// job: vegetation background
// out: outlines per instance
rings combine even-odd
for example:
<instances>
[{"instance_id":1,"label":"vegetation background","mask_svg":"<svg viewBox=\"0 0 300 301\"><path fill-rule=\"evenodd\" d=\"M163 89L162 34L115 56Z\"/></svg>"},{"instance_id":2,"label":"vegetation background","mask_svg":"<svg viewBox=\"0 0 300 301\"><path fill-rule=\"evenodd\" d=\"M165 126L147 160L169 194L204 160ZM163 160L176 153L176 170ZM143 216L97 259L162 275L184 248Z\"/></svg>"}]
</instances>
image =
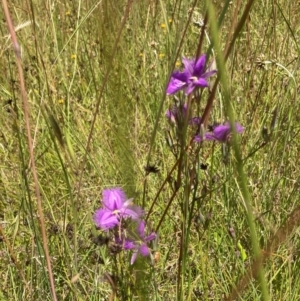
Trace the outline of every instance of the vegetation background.
<instances>
[{"instance_id":1,"label":"vegetation background","mask_svg":"<svg viewBox=\"0 0 300 301\"><path fill-rule=\"evenodd\" d=\"M220 26L218 34L221 50L225 48L249 3L253 4L227 60L227 76L230 86L230 101L236 118L245 128L239 144L258 244L264 257L264 272L269 297L262 292L264 284L255 277L239 290L241 300L300 300L299 241L299 134L300 128L299 109L299 1L286 0L226 1L162 1L144 0L127 2L123 0L81 1L15 1L8 4L19 44L29 107L30 127L43 214L39 210L31 164L18 69L11 39L2 9L0 60L0 205L0 300L53 300L43 244L42 224L46 233L57 300L178 300L177 282L180 212L179 201L175 199L160 228L159 239L153 249L158 259L143 268L147 285L139 283L135 268L129 266L130 254L124 254L117 259L110 256L106 248L94 244L97 233L92 219L93 213L100 205L101 193L104 188L121 186L136 203L149 209L158 190L174 163L174 159L165 141L165 135L168 125L164 117L165 111L173 102L165 95L165 89L174 66L179 69L182 56L195 57L207 5L212 4ZM184 277L185 300L224 300L255 262L248 220L247 201L238 180L239 173L233 153L228 163L224 163L220 145L206 146L201 160L210 167L205 171L201 171L200 180L208 186L210 192L203 195L199 217L192 226L188 251L189 267ZM223 122L228 119L222 81L218 88L209 122ZM165 186L149 219L154 229L171 195L171 188ZM201 52L206 52L213 37L208 24ZM159 173L146 176L144 168L149 163L159 167ZM124 292L111 297L114 283ZM144 285L145 294L134 287ZM275 247L268 248L273 240Z\"/></svg>"}]
</instances>

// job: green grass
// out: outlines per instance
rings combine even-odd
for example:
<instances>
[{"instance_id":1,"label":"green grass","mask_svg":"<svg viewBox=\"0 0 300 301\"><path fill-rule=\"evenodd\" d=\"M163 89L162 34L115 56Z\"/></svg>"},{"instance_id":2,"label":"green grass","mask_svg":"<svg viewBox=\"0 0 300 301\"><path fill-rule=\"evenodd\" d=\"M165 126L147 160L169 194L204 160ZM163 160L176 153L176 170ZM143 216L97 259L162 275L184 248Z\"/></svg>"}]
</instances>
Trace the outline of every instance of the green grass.
<instances>
[{"instance_id":1,"label":"green grass","mask_svg":"<svg viewBox=\"0 0 300 301\"><path fill-rule=\"evenodd\" d=\"M107 248L97 246L92 239L100 232L94 227L92 215L100 205L102 189L119 186L137 203L149 210L156 196L157 200L148 219L150 229L156 229L173 194L172 185L168 182L157 197L157 193L176 161L166 143L165 136L170 127L163 114L172 103L172 97L166 97L165 89L176 61L180 62L182 56L193 57L197 51L201 29L197 24L205 15L204 3L199 0L194 8L188 1L134 1L127 15L125 1L94 1L27 2L15 0L8 5L21 49L23 70L29 106L30 124L39 188L57 300L234 300L229 296L236 286L241 300L299 300L299 216L299 176L298 163L299 151L300 105L298 97L299 57L299 8L295 1L255 1L245 22L234 43L225 65L223 52L247 5L242 1L236 14L236 0L228 5L221 23L222 4L214 5L215 23L210 20L200 53L207 52L211 41L215 43L210 58L216 57L220 77L208 122L238 120L245 128L244 134L233 139L229 159L224 163L221 144L207 143L199 150L193 145L183 155L183 160L190 168L196 152L197 163L208 163L207 171L197 169L197 203L189 193L189 169L182 168L181 184L159 228L159 238L153 247L153 254L159 251L160 259L153 265L149 259L130 266L130 253L111 256ZM0 124L0 300L53 300L46 261L27 137L18 70L6 23L1 23ZM238 283L250 269L263 267L255 260L261 251L264 265L259 277L254 277L243 286ZM160 168L160 173L145 176L144 168L148 162ZM198 108L201 116L211 93L205 90ZM118 292L113 299L110 278L110 274Z\"/></svg>"}]
</instances>

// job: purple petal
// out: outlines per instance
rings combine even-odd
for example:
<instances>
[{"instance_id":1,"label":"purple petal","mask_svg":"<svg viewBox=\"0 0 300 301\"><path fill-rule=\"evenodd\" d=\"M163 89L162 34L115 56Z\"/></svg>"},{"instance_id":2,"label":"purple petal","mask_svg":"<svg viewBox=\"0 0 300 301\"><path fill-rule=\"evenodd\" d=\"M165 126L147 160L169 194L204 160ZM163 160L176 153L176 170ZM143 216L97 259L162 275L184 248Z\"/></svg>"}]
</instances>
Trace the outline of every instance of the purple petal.
<instances>
[{"instance_id":1,"label":"purple petal","mask_svg":"<svg viewBox=\"0 0 300 301\"><path fill-rule=\"evenodd\" d=\"M147 257L145 256L149 256L150 252L149 249L146 244L142 244L139 248L139 252L142 256Z\"/></svg>"},{"instance_id":2,"label":"purple petal","mask_svg":"<svg viewBox=\"0 0 300 301\"><path fill-rule=\"evenodd\" d=\"M135 251L132 255L131 260L130 264L131 262L131 265L133 265L137 257L137 251Z\"/></svg>"},{"instance_id":3,"label":"purple petal","mask_svg":"<svg viewBox=\"0 0 300 301\"><path fill-rule=\"evenodd\" d=\"M127 199L124 191L120 188L114 188L112 189L104 189L103 194L103 198L102 200L104 207L112 211L118 210L123 207L123 205Z\"/></svg>"},{"instance_id":4,"label":"purple petal","mask_svg":"<svg viewBox=\"0 0 300 301\"><path fill-rule=\"evenodd\" d=\"M141 207L132 205L128 206L129 207L124 206L124 207L120 209L120 215L123 217L129 217L133 219L134 220L139 220L144 213L144 212Z\"/></svg>"},{"instance_id":5,"label":"purple petal","mask_svg":"<svg viewBox=\"0 0 300 301\"><path fill-rule=\"evenodd\" d=\"M241 124L236 122L235 125L235 129L237 133L242 133L244 131L244 127L242 126L241 125ZM225 122L224 125L225 126L229 127L230 129L230 124L229 122Z\"/></svg>"},{"instance_id":6,"label":"purple petal","mask_svg":"<svg viewBox=\"0 0 300 301\"><path fill-rule=\"evenodd\" d=\"M217 140L221 142L226 142L227 139L230 134L231 131L229 123L224 125L220 125L216 127L213 131L213 133L216 139Z\"/></svg>"},{"instance_id":7,"label":"purple petal","mask_svg":"<svg viewBox=\"0 0 300 301\"><path fill-rule=\"evenodd\" d=\"M172 74L172 78L181 81L179 82L183 82L186 83L189 79L191 76L187 71L179 72L180 71L176 71Z\"/></svg>"},{"instance_id":8,"label":"purple petal","mask_svg":"<svg viewBox=\"0 0 300 301\"><path fill-rule=\"evenodd\" d=\"M186 86L186 83L182 81L172 78L171 79L168 86L166 91L168 95L170 95L174 94L182 89Z\"/></svg>"},{"instance_id":9,"label":"purple petal","mask_svg":"<svg viewBox=\"0 0 300 301\"><path fill-rule=\"evenodd\" d=\"M205 88L203 87L208 87L208 84L206 80L204 79L206 78L201 78L200 76L200 78L192 83L196 86L202 87Z\"/></svg>"},{"instance_id":10,"label":"purple petal","mask_svg":"<svg viewBox=\"0 0 300 301\"><path fill-rule=\"evenodd\" d=\"M187 88L185 92L186 95L188 95L192 93L195 88L195 86L193 82L189 83Z\"/></svg>"},{"instance_id":11,"label":"purple petal","mask_svg":"<svg viewBox=\"0 0 300 301\"><path fill-rule=\"evenodd\" d=\"M237 124L236 122L235 127L237 133L242 133L244 131L244 127L242 127L238 122Z\"/></svg>"},{"instance_id":12,"label":"purple petal","mask_svg":"<svg viewBox=\"0 0 300 301\"><path fill-rule=\"evenodd\" d=\"M205 134L204 136L205 140L209 140L213 141L217 140L213 133L208 133L210 132L206 133ZM199 142L201 141L196 141Z\"/></svg>"},{"instance_id":13,"label":"purple petal","mask_svg":"<svg viewBox=\"0 0 300 301\"><path fill-rule=\"evenodd\" d=\"M145 238L145 242L148 242L154 240L157 236L157 234L153 232L153 233L150 234L150 235Z\"/></svg>"},{"instance_id":14,"label":"purple petal","mask_svg":"<svg viewBox=\"0 0 300 301\"><path fill-rule=\"evenodd\" d=\"M145 235L145 221L142 220L138 225L137 230L137 232L140 238L143 239Z\"/></svg>"},{"instance_id":15,"label":"purple petal","mask_svg":"<svg viewBox=\"0 0 300 301\"><path fill-rule=\"evenodd\" d=\"M94 221L97 227L98 227L104 230L107 230L114 227L119 224L119 222L116 216L117 215L112 214L112 212L108 210L104 209L99 209L95 211L94 217Z\"/></svg>"},{"instance_id":16,"label":"purple petal","mask_svg":"<svg viewBox=\"0 0 300 301\"><path fill-rule=\"evenodd\" d=\"M203 141L202 137L199 135L195 135L194 139L194 143L195 142L199 143Z\"/></svg>"},{"instance_id":17,"label":"purple petal","mask_svg":"<svg viewBox=\"0 0 300 301\"><path fill-rule=\"evenodd\" d=\"M182 60L185 67L185 69L189 74L188 78L189 77L192 76L194 72L194 70L195 60L193 59L188 59L185 57L184 56Z\"/></svg>"},{"instance_id":18,"label":"purple petal","mask_svg":"<svg viewBox=\"0 0 300 301\"><path fill-rule=\"evenodd\" d=\"M127 250L131 250L136 248L136 244L132 241L128 240L125 240L124 245L124 249Z\"/></svg>"},{"instance_id":19,"label":"purple petal","mask_svg":"<svg viewBox=\"0 0 300 301\"><path fill-rule=\"evenodd\" d=\"M206 140L213 140L225 143L231 133L231 129L230 124L231 123L227 122L226 123L222 125L218 125L218 126L214 128L213 133L206 133L205 136ZM235 129L237 133L242 133L244 130L244 128L238 123L235 124Z\"/></svg>"},{"instance_id":20,"label":"purple petal","mask_svg":"<svg viewBox=\"0 0 300 301\"><path fill-rule=\"evenodd\" d=\"M204 72L204 70L206 62L206 56L205 54L198 58L198 60L196 62L194 69L193 75L198 76L196 77L201 77Z\"/></svg>"}]
</instances>

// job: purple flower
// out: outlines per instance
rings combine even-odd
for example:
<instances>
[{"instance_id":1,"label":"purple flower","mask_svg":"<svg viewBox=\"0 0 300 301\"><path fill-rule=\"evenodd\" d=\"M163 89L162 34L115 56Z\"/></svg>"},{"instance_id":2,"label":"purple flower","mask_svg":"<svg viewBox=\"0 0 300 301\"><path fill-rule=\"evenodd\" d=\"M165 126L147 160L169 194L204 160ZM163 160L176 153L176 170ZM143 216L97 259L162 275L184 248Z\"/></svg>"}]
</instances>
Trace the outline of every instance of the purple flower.
<instances>
[{"instance_id":1,"label":"purple flower","mask_svg":"<svg viewBox=\"0 0 300 301\"><path fill-rule=\"evenodd\" d=\"M201 118L199 117L192 117L194 118L190 119L189 123L190 125L199 126L201 125Z\"/></svg>"},{"instance_id":2,"label":"purple flower","mask_svg":"<svg viewBox=\"0 0 300 301\"><path fill-rule=\"evenodd\" d=\"M196 142L200 142L204 140L207 140L218 141L223 143L227 142L229 138L231 133L231 129L229 121L225 123L220 125L218 125L214 127L212 132L206 132L203 138L199 135L197 135L194 137L194 141ZM242 127L239 123L235 123L235 129L238 134L242 133L244 131L244 127Z\"/></svg>"},{"instance_id":3,"label":"purple flower","mask_svg":"<svg viewBox=\"0 0 300 301\"><path fill-rule=\"evenodd\" d=\"M145 221L140 221L136 230L137 234L137 238L140 240L136 240L126 239L124 243L124 249L127 250L134 250L133 254L131 258L131 265L134 263L138 255L139 254L145 257L149 256L150 252L150 251L147 245L148 242L156 238L156 233L154 233L154 232L147 236L145 234Z\"/></svg>"},{"instance_id":4,"label":"purple flower","mask_svg":"<svg viewBox=\"0 0 300 301\"><path fill-rule=\"evenodd\" d=\"M138 206L136 206L132 205L132 199L127 199L127 198L124 191L120 188L114 188L112 189L105 189L103 192L103 197L102 202L105 208L109 210L113 213L119 215L123 217L129 217L135 220L138 220L143 214L143 210Z\"/></svg>"},{"instance_id":5,"label":"purple flower","mask_svg":"<svg viewBox=\"0 0 300 301\"><path fill-rule=\"evenodd\" d=\"M230 124L231 123L227 122L225 124L217 126L214 128L212 133L206 133L205 135L205 139L208 140L212 140L221 142L225 143L228 139L230 137L231 131ZM238 123L235 124L235 129L238 134L242 133L244 130L244 128Z\"/></svg>"},{"instance_id":6,"label":"purple flower","mask_svg":"<svg viewBox=\"0 0 300 301\"><path fill-rule=\"evenodd\" d=\"M104 189L102 195L102 202L105 208L110 210L113 211L117 210L122 207L122 205L126 202L127 198L125 193L121 188L117 187L117 188L108 189Z\"/></svg>"},{"instance_id":7,"label":"purple flower","mask_svg":"<svg viewBox=\"0 0 300 301\"><path fill-rule=\"evenodd\" d=\"M183 56L183 63L185 67L183 72L177 71L173 72L172 76L166 91L169 96L185 88L185 94L187 95L193 92L196 87L204 88L209 86L206 79L216 73L216 70L205 72L206 59L206 55L204 54L196 60L194 59L188 59Z\"/></svg>"},{"instance_id":8,"label":"purple flower","mask_svg":"<svg viewBox=\"0 0 300 301\"><path fill-rule=\"evenodd\" d=\"M127 198L124 192L121 188L114 188L112 189L105 189L103 192L103 199L102 197L103 208L96 210L94 217L94 221L97 227L104 229L102 230L107 230L116 226L119 225L121 219L130 218L134 220L139 220L142 215L143 215L143 211L140 207L132 205L132 199L127 200Z\"/></svg>"}]
</instances>

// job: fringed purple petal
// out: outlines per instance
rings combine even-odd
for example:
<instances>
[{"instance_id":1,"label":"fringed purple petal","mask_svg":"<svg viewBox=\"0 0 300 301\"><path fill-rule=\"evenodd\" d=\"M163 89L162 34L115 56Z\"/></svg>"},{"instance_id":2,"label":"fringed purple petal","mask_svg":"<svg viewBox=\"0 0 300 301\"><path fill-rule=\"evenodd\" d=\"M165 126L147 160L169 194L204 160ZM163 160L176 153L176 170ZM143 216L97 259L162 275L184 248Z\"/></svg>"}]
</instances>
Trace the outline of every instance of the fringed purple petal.
<instances>
[{"instance_id":1,"label":"fringed purple petal","mask_svg":"<svg viewBox=\"0 0 300 301\"><path fill-rule=\"evenodd\" d=\"M204 72L204 70L206 62L206 56L205 54L201 56L200 56L196 62L194 69L193 76L202 77L202 75Z\"/></svg>"},{"instance_id":2,"label":"fringed purple petal","mask_svg":"<svg viewBox=\"0 0 300 301\"><path fill-rule=\"evenodd\" d=\"M127 199L124 191L120 188L114 188L112 189L104 189L103 194L103 198L102 200L104 207L112 211L119 210L123 205L126 200Z\"/></svg>"},{"instance_id":3,"label":"fringed purple petal","mask_svg":"<svg viewBox=\"0 0 300 301\"><path fill-rule=\"evenodd\" d=\"M117 215L112 214L111 211L104 209L99 209L95 211L94 217L94 221L97 227L98 227L104 230L107 230L116 226L120 223L119 222L116 216Z\"/></svg>"},{"instance_id":4,"label":"fringed purple petal","mask_svg":"<svg viewBox=\"0 0 300 301\"><path fill-rule=\"evenodd\" d=\"M210 132L206 133L205 133L204 137L206 141L207 140L213 141L217 140L213 133L208 133Z\"/></svg>"},{"instance_id":5,"label":"fringed purple petal","mask_svg":"<svg viewBox=\"0 0 300 301\"><path fill-rule=\"evenodd\" d=\"M189 74L189 77L193 75L194 71L195 60L193 59L188 59L185 57L183 57L182 60L185 67L185 72L186 70Z\"/></svg>"},{"instance_id":6,"label":"fringed purple petal","mask_svg":"<svg viewBox=\"0 0 300 301\"><path fill-rule=\"evenodd\" d=\"M199 78L199 79L193 82L193 84L199 87L203 88L208 87L208 84L205 78Z\"/></svg>"},{"instance_id":7,"label":"fringed purple petal","mask_svg":"<svg viewBox=\"0 0 300 301\"><path fill-rule=\"evenodd\" d=\"M195 86L193 82L190 82L188 85L187 89L185 90L185 94L188 95L192 93L195 88Z\"/></svg>"},{"instance_id":8,"label":"fringed purple petal","mask_svg":"<svg viewBox=\"0 0 300 301\"><path fill-rule=\"evenodd\" d=\"M133 265L137 257L137 251L133 252L131 259L131 263L130 261L131 265Z\"/></svg>"},{"instance_id":9,"label":"fringed purple petal","mask_svg":"<svg viewBox=\"0 0 300 301\"><path fill-rule=\"evenodd\" d=\"M147 257L145 256L149 256L150 252L149 249L146 244L142 244L139 248L139 252L142 256Z\"/></svg>"},{"instance_id":10,"label":"fringed purple petal","mask_svg":"<svg viewBox=\"0 0 300 301\"><path fill-rule=\"evenodd\" d=\"M179 72L181 71L176 71L172 74L172 78L180 81L185 83L185 82L189 81L188 80L191 76L187 71Z\"/></svg>"},{"instance_id":11,"label":"fringed purple petal","mask_svg":"<svg viewBox=\"0 0 300 301\"><path fill-rule=\"evenodd\" d=\"M132 241L128 240L125 240L124 245L125 246L123 246L125 250L131 250L136 248L136 244Z\"/></svg>"},{"instance_id":12,"label":"fringed purple petal","mask_svg":"<svg viewBox=\"0 0 300 301\"><path fill-rule=\"evenodd\" d=\"M210 132L206 133L205 135L205 139L207 140L218 141L223 143L227 142L228 138L229 137L231 133L231 129L230 124L231 123L227 122L224 124L219 125L214 128L212 133ZM238 123L235 124L235 129L238 134L242 133L244 130L244 128Z\"/></svg>"},{"instance_id":13,"label":"fringed purple petal","mask_svg":"<svg viewBox=\"0 0 300 301\"><path fill-rule=\"evenodd\" d=\"M133 219L134 220L138 220L143 216L144 212L141 207L133 205L131 205L127 207L124 206L124 207L120 209L120 216L124 217L124 218L128 217Z\"/></svg>"},{"instance_id":14,"label":"fringed purple petal","mask_svg":"<svg viewBox=\"0 0 300 301\"><path fill-rule=\"evenodd\" d=\"M154 240L157 236L157 234L153 232L154 233L152 233L145 238L145 242L148 242Z\"/></svg>"},{"instance_id":15,"label":"fringed purple petal","mask_svg":"<svg viewBox=\"0 0 300 301\"><path fill-rule=\"evenodd\" d=\"M199 135L195 135L194 138L194 142L199 143L203 141L202 137Z\"/></svg>"},{"instance_id":16,"label":"fringed purple petal","mask_svg":"<svg viewBox=\"0 0 300 301\"><path fill-rule=\"evenodd\" d=\"M244 131L244 127L242 126L238 123L236 123L235 126L236 132L239 134L243 132Z\"/></svg>"},{"instance_id":17,"label":"fringed purple petal","mask_svg":"<svg viewBox=\"0 0 300 301\"><path fill-rule=\"evenodd\" d=\"M216 127L213 131L213 133L216 139L217 140L221 142L226 142L228 137L229 136L231 131L229 123L224 125L220 125Z\"/></svg>"},{"instance_id":18,"label":"fringed purple petal","mask_svg":"<svg viewBox=\"0 0 300 301\"><path fill-rule=\"evenodd\" d=\"M140 238L143 240L145 235L145 221L141 220L143 221L140 221L137 228L137 232Z\"/></svg>"},{"instance_id":19,"label":"fringed purple petal","mask_svg":"<svg viewBox=\"0 0 300 301\"><path fill-rule=\"evenodd\" d=\"M172 78L171 79L168 86L166 91L168 95L172 95L181 90L186 86L186 83L176 79Z\"/></svg>"}]
</instances>

